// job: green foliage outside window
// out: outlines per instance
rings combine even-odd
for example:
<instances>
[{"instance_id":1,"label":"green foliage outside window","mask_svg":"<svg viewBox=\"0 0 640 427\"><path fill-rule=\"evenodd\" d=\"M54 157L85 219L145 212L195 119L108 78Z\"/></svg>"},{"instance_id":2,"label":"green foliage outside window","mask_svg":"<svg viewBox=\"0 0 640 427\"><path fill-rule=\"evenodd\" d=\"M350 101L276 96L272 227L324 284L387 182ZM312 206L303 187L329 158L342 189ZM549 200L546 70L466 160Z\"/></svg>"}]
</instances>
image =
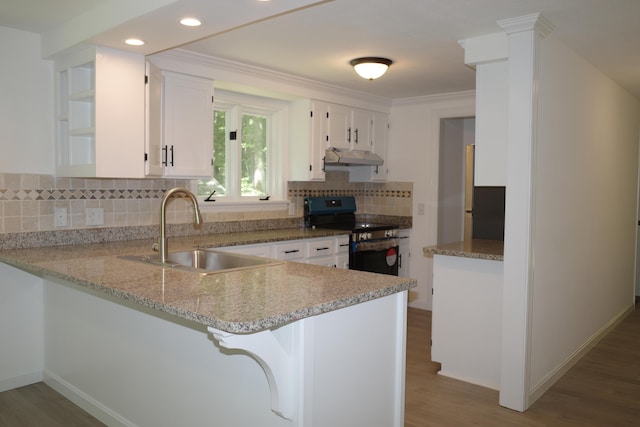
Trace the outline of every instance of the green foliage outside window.
<instances>
[{"instance_id":1,"label":"green foliage outside window","mask_svg":"<svg viewBox=\"0 0 640 427\"><path fill-rule=\"evenodd\" d=\"M267 125L267 121L266 117L245 114L242 117L242 159L241 196L262 196L266 194L267 147L266 129Z\"/></svg>"},{"instance_id":2,"label":"green foliage outside window","mask_svg":"<svg viewBox=\"0 0 640 427\"><path fill-rule=\"evenodd\" d=\"M268 117L251 114L242 114L241 123L240 141L227 141L229 116L228 112L224 110L214 110L213 161L213 177L208 180L198 180L198 195L207 197L215 190L215 196L234 196L228 193L229 180L239 179L240 196L264 196L268 193L267 188L267 135ZM231 150L236 150L238 146L240 143L240 171L235 171L233 164L228 165L227 161Z\"/></svg>"}]
</instances>

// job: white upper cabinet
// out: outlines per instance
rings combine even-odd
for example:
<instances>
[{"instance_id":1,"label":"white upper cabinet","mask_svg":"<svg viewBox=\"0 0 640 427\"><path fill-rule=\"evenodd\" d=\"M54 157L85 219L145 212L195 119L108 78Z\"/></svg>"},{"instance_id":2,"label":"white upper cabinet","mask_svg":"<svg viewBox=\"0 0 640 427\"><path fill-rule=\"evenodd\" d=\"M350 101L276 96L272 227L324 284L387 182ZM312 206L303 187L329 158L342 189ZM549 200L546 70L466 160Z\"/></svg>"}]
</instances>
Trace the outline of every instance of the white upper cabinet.
<instances>
[{"instance_id":1,"label":"white upper cabinet","mask_svg":"<svg viewBox=\"0 0 640 427\"><path fill-rule=\"evenodd\" d=\"M148 176L161 176L180 178L204 178L212 176L213 147L213 80L169 71L159 70L150 64L147 89L147 116L146 163L145 170Z\"/></svg>"},{"instance_id":2,"label":"white upper cabinet","mask_svg":"<svg viewBox=\"0 0 640 427\"><path fill-rule=\"evenodd\" d=\"M506 186L507 152L508 74L508 36L503 32L465 39L462 44L465 50L465 64L476 67L476 136L474 186Z\"/></svg>"},{"instance_id":3,"label":"white upper cabinet","mask_svg":"<svg viewBox=\"0 0 640 427\"><path fill-rule=\"evenodd\" d=\"M328 122L329 134L328 143L330 147L345 149L362 150L369 150L369 146L371 141L372 127L372 112L364 110L356 109L341 105L333 104L329 104L328 109Z\"/></svg>"},{"instance_id":4,"label":"white upper cabinet","mask_svg":"<svg viewBox=\"0 0 640 427\"><path fill-rule=\"evenodd\" d=\"M352 128L351 127L351 108L342 105L329 104L327 117L328 121L328 145L331 147L345 149L351 149Z\"/></svg>"},{"instance_id":5,"label":"white upper cabinet","mask_svg":"<svg viewBox=\"0 0 640 427\"><path fill-rule=\"evenodd\" d=\"M506 186L507 155L507 134L508 94L506 82L508 75L508 66L506 61L480 64L476 67L476 136L474 185L479 186Z\"/></svg>"},{"instance_id":6,"label":"white upper cabinet","mask_svg":"<svg viewBox=\"0 0 640 427\"><path fill-rule=\"evenodd\" d=\"M369 151L375 153L383 159L384 163L379 166L354 166L350 168L350 181L355 182L382 181L386 181L387 177L387 166L386 161L388 145L389 117L387 113L373 112L369 112L367 117L373 117L370 119L370 129L367 143L365 144L363 140L359 141L359 146L355 149Z\"/></svg>"},{"instance_id":7,"label":"white upper cabinet","mask_svg":"<svg viewBox=\"0 0 640 427\"><path fill-rule=\"evenodd\" d=\"M388 115L383 113L374 113L373 126L370 151L378 155L385 160L381 166L371 166L371 180L376 181L385 181L387 178L387 166L386 162L388 145L389 119Z\"/></svg>"},{"instance_id":8,"label":"white upper cabinet","mask_svg":"<svg viewBox=\"0 0 640 427\"><path fill-rule=\"evenodd\" d=\"M55 168L57 176L80 177L129 178L144 177L145 91L144 86L145 59L142 55L101 47L91 47L82 51L70 53L55 59L56 111L56 161Z\"/></svg>"},{"instance_id":9,"label":"white upper cabinet","mask_svg":"<svg viewBox=\"0 0 640 427\"><path fill-rule=\"evenodd\" d=\"M350 134L351 142L351 148L355 150L364 150L371 151L373 128L372 130L373 122L373 113L370 111L355 109L351 109L351 130Z\"/></svg>"},{"instance_id":10,"label":"white upper cabinet","mask_svg":"<svg viewBox=\"0 0 640 427\"><path fill-rule=\"evenodd\" d=\"M290 163L291 171L291 180L325 180L324 161L325 151L328 147L328 103L305 99L292 102L290 114L291 122L290 132L291 150Z\"/></svg>"}]
</instances>

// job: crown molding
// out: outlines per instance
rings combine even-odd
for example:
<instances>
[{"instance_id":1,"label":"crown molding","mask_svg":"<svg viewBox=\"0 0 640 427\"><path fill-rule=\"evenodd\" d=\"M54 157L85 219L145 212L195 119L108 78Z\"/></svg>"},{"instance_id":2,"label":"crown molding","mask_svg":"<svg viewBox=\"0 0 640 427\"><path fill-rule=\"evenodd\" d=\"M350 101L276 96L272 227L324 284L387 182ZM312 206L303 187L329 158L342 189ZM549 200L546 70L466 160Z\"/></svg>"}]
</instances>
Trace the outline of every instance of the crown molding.
<instances>
[{"instance_id":1,"label":"crown molding","mask_svg":"<svg viewBox=\"0 0 640 427\"><path fill-rule=\"evenodd\" d=\"M468 91L464 91L422 96L406 98L395 99L392 104L393 106L426 104L448 102L475 102L475 98L476 94L475 90L470 90Z\"/></svg>"},{"instance_id":2,"label":"crown molding","mask_svg":"<svg viewBox=\"0 0 640 427\"><path fill-rule=\"evenodd\" d=\"M535 14L525 15L520 17L510 18L498 21L496 24L508 34L512 34L525 31L535 30L543 37L552 32L555 28L551 22L540 13L533 13Z\"/></svg>"},{"instance_id":3,"label":"crown molding","mask_svg":"<svg viewBox=\"0 0 640 427\"><path fill-rule=\"evenodd\" d=\"M241 91L245 90L256 95L269 96L287 100L303 98L309 98L345 104L357 107L386 111L390 108L392 100L358 91L324 83L298 76L243 63L211 56L179 48L149 56L150 61L163 68L211 78L215 80L220 88L230 90Z\"/></svg>"}]
</instances>

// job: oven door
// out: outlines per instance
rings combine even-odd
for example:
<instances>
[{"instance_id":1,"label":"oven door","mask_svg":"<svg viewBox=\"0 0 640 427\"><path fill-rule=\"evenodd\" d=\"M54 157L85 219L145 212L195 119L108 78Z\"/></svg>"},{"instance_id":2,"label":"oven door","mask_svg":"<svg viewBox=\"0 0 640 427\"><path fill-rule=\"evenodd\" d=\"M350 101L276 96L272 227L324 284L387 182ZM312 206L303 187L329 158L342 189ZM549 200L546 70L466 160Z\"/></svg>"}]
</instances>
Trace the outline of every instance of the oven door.
<instances>
[{"instance_id":1,"label":"oven door","mask_svg":"<svg viewBox=\"0 0 640 427\"><path fill-rule=\"evenodd\" d=\"M364 271L398 276L398 259L399 249L397 239L383 239L383 240L359 242L352 242L349 257L349 269Z\"/></svg>"}]
</instances>

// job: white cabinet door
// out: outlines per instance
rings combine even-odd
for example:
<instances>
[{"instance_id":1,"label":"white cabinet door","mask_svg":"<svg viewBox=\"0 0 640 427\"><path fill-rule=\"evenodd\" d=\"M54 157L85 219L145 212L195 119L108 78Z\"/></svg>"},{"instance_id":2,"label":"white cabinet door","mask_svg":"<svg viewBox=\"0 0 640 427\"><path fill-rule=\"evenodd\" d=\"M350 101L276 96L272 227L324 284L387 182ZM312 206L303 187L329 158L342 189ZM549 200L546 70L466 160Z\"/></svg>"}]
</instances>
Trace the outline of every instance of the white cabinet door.
<instances>
[{"instance_id":1,"label":"white cabinet door","mask_svg":"<svg viewBox=\"0 0 640 427\"><path fill-rule=\"evenodd\" d=\"M387 154L388 134L389 124L389 118L387 114L379 113L375 113L373 121L373 134L371 140L371 145L370 150L381 157L385 162L381 165L372 167L371 177L372 181L386 181L387 177L387 166L386 162Z\"/></svg>"},{"instance_id":2,"label":"white cabinet door","mask_svg":"<svg viewBox=\"0 0 640 427\"><path fill-rule=\"evenodd\" d=\"M404 277L410 277L410 238L409 238L411 230L400 230L399 235L399 268L398 275Z\"/></svg>"},{"instance_id":3,"label":"white cabinet door","mask_svg":"<svg viewBox=\"0 0 640 427\"><path fill-rule=\"evenodd\" d=\"M373 113L365 110L353 109L352 112L351 135L351 148L355 150L364 150L371 151L372 147L372 139Z\"/></svg>"},{"instance_id":4,"label":"white cabinet door","mask_svg":"<svg viewBox=\"0 0 640 427\"><path fill-rule=\"evenodd\" d=\"M328 142L329 138L328 131L328 104L323 102L313 101L311 104L311 115L310 138L311 150L309 162L310 166L309 171L309 179L314 180L325 180L324 162L325 152L329 146Z\"/></svg>"},{"instance_id":5,"label":"white cabinet door","mask_svg":"<svg viewBox=\"0 0 640 427\"><path fill-rule=\"evenodd\" d=\"M349 257L348 253L346 254L340 254L336 255L335 260L336 268L349 269Z\"/></svg>"},{"instance_id":6,"label":"white cabinet door","mask_svg":"<svg viewBox=\"0 0 640 427\"><path fill-rule=\"evenodd\" d=\"M55 63L56 109L56 175L72 177L139 178L144 177L145 89L144 81L145 63L144 56L109 48L92 46L84 50L57 57Z\"/></svg>"},{"instance_id":7,"label":"white cabinet door","mask_svg":"<svg viewBox=\"0 0 640 427\"><path fill-rule=\"evenodd\" d=\"M171 72L163 71L163 135L162 162L164 166L164 176L173 177L195 178L200 177L204 178L212 176L213 147L213 80Z\"/></svg>"},{"instance_id":8,"label":"white cabinet door","mask_svg":"<svg viewBox=\"0 0 640 427\"><path fill-rule=\"evenodd\" d=\"M305 263L310 264L319 265L334 268L336 267L335 261L335 257L333 256L324 256L326 257L321 257L311 258L304 260Z\"/></svg>"},{"instance_id":9,"label":"white cabinet door","mask_svg":"<svg viewBox=\"0 0 640 427\"><path fill-rule=\"evenodd\" d=\"M272 258L272 244L256 244L254 245L243 245L219 248L226 252L248 255L263 257L268 258Z\"/></svg>"},{"instance_id":10,"label":"white cabinet door","mask_svg":"<svg viewBox=\"0 0 640 427\"><path fill-rule=\"evenodd\" d=\"M346 149L351 149L352 145L351 142L353 135L352 136L351 117L351 109L345 106L334 104L329 104L328 111L328 145L331 147Z\"/></svg>"},{"instance_id":11,"label":"white cabinet door","mask_svg":"<svg viewBox=\"0 0 640 427\"><path fill-rule=\"evenodd\" d=\"M162 176L164 171L162 163L162 147L163 143L162 126L163 119L162 116L162 91L163 81L160 69L148 61L146 63L146 69L145 130L145 176Z\"/></svg>"},{"instance_id":12,"label":"white cabinet door","mask_svg":"<svg viewBox=\"0 0 640 427\"><path fill-rule=\"evenodd\" d=\"M476 121L475 176L475 186L506 186L507 157L507 124L508 106L507 79L508 69L507 60L484 64L478 64L476 68Z\"/></svg>"},{"instance_id":13,"label":"white cabinet door","mask_svg":"<svg viewBox=\"0 0 640 427\"><path fill-rule=\"evenodd\" d=\"M301 260L305 258L304 240L295 240L293 241L289 241L275 245L273 254L274 258L282 260Z\"/></svg>"},{"instance_id":14,"label":"white cabinet door","mask_svg":"<svg viewBox=\"0 0 640 427\"><path fill-rule=\"evenodd\" d=\"M334 244L335 239L331 238L327 239L321 239L319 240L315 239L311 240L306 243L306 258L322 257L329 256L333 256L335 252L335 242Z\"/></svg>"},{"instance_id":15,"label":"white cabinet door","mask_svg":"<svg viewBox=\"0 0 640 427\"><path fill-rule=\"evenodd\" d=\"M292 102L290 110L290 125L289 129L291 141L289 155L290 160L291 180L297 181L320 180L325 180L324 161L325 151L328 146L328 103L305 99Z\"/></svg>"}]
</instances>

